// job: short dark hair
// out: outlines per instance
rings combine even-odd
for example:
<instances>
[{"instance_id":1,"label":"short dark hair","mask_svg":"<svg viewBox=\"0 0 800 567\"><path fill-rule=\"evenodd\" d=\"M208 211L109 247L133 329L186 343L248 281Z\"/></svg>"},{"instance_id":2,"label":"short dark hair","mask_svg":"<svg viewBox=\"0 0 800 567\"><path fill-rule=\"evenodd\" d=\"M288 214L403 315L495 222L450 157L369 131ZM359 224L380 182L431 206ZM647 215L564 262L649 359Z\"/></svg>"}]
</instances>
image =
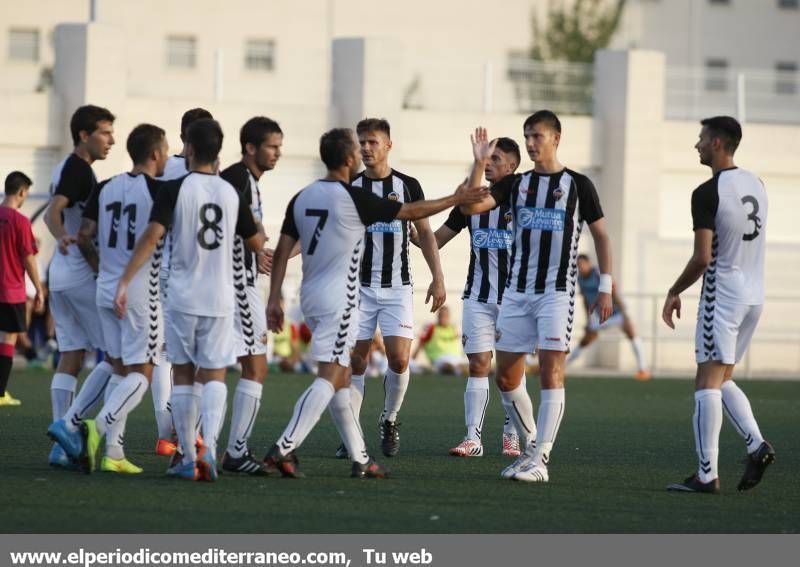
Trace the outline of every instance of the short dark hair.
<instances>
[{"instance_id":1,"label":"short dark hair","mask_svg":"<svg viewBox=\"0 0 800 567\"><path fill-rule=\"evenodd\" d=\"M200 163L207 164L215 162L221 149L223 140L223 132L220 125L217 121L210 118L202 118L191 123L187 131L185 143L192 145L195 160Z\"/></svg>"},{"instance_id":2,"label":"short dark hair","mask_svg":"<svg viewBox=\"0 0 800 567\"><path fill-rule=\"evenodd\" d=\"M93 105L85 105L78 108L73 114L70 121L70 130L73 142L76 147L80 140L80 132L85 131L91 135L98 127L99 122L103 121L114 122L115 117L108 109Z\"/></svg>"},{"instance_id":3,"label":"short dark hair","mask_svg":"<svg viewBox=\"0 0 800 567\"><path fill-rule=\"evenodd\" d=\"M742 131L740 123L734 118L730 116L716 116L701 120L701 125L706 127L713 138L718 138L723 142L723 146L726 152L733 155L738 147L742 137Z\"/></svg>"},{"instance_id":4,"label":"short dark hair","mask_svg":"<svg viewBox=\"0 0 800 567\"><path fill-rule=\"evenodd\" d=\"M19 193L23 187L30 187L33 183L29 177L22 172L18 171L13 171L5 178L5 195L11 196Z\"/></svg>"},{"instance_id":5,"label":"short dark hair","mask_svg":"<svg viewBox=\"0 0 800 567\"><path fill-rule=\"evenodd\" d=\"M540 110L529 116L525 121L523 125L523 129L537 124L542 123L559 133L561 133L561 125L560 121L555 113L549 110Z\"/></svg>"},{"instance_id":6,"label":"short dark hair","mask_svg":"<svg viewBox=\"0 0 800 567\"><path fill-rule=\"evenodd\" d=\"M186 111L183 115L181 121L181 131L180 136L181 140L185 141L189 126L196 121L202 119L213 119L212 115L208 110L198 107Z\"/></svg>"},{"instance_id":7,"label":"short dark hair","mask_svg":"<svg viewBox=\"0 0 800 567\"><path fill-rule=\"evenodd\" d=\"M582 260L587 261L591 263L591 259L590 258L587 254L582 253L578 255L576 259L578 261Z\"/></svg>"},{"instance_id":8,"label":"short dark hair","mask_svg":"<svg viewBox=\"0 0 800 567\"><path fill-rule=\"evenodd\" d=\"M384 118L366 118L358 122L356 129L356 134L360 135L364 133L375 132L384 132L388 138L391 138L390 131L390 123Z\"/></svg>"},{"instance_id":9,"label":"short dark hair","mask_svg":"<svg viewBox=\"0 0 800 567\"><path fill-rule=\"evenodd\" d=\"M347 128L335 128L323 134L320 140L320 157L330 171L341 167L346 164L348 156L352 154L356 146L353 137L353 133L351 129Z\"/></svg>"},{"instance_id":10,"label":"short dark hair","mask_svg":"<svg viewBox=\"0 0 800 567\"><path fill-rule=\"evenodd\" d=\"M516 160L518 166L521 162L521 157L519 147L517 143L513 139L506 137L501 137L496 139L496 148L502 151L507 154L511 154Z\"/></svg>"},{"instance_id":11,"label":"short dark hair","mask_svg":"<svg viewBox=\"0 0 800 567\"><path fill-rule=\"evenodd\" d=\"M269 135L274 134L284 135L278 123L272 119L262 116L257 116L248 120L242 127L240 131L240 141L242 154L246 154L246 146L248 143L258 147L264 142Z\"/></svg>"},{"instance_id":12,"label":"short dark hair","mask_svg":"<svg viewBox=\"0 0 800 567\"><path fill-rule=\"evenodd\" d=\"M160 127L150 124L143 123L136 126L130 133L127 139L126 148L134 164L140 164L145 162L162 141L165 135L165 131Z\"/></svg>"}]
</instances>

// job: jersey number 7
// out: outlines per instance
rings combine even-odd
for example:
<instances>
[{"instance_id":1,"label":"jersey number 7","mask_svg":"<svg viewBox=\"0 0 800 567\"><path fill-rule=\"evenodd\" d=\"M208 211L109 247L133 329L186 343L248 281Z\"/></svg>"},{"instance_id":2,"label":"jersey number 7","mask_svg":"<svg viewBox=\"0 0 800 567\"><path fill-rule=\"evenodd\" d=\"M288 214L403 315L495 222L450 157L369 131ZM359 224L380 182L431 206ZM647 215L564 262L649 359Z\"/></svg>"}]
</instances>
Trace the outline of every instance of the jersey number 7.
<instances>
[{"instance_id":1,"label":"jersey number 7","mask_svg":"<svg viewBox=\"0 0 800 567\"><path fill-rule=\"evenodd\" d=\"M328 217L329 211L324 209L306 209L305 214L308 217L318 217L319 219L309 244L307 255L313 255L317 246L318 241L322 231L324 228Z\"/></svg>"}]
</instances>

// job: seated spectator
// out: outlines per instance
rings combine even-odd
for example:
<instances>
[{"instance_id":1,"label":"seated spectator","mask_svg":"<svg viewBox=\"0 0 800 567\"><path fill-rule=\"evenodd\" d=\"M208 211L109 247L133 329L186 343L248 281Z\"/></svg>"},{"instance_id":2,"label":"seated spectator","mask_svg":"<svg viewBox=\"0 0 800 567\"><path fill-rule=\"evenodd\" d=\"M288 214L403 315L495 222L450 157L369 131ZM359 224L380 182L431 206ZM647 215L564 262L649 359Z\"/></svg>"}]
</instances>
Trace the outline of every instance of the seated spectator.
<instances>
[{"instance_id":1,"label":"seated spectator","mask_svg":"<svg viewBox=\"0 0 800 567\"><path fill-rule=\"evenodd\" d=\"M460 331L451 323L450 312L448 306L443 306L437 313L437 322L426 326L414 352L411 358L416 358L420 350L424 349L425 353L436 371L443 374L463 374L468 366L468 362L463 352Z\"/></svg>"}]
</instances>

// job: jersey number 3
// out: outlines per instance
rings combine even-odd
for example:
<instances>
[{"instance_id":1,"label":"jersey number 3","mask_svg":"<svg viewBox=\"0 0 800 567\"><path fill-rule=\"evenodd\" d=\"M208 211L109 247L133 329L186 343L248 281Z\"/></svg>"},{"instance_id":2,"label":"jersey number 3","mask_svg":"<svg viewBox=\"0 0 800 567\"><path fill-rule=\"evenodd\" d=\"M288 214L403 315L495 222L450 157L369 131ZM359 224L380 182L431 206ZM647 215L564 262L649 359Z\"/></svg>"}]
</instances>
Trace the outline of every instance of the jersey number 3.
<instances>
[{"instance_id":1,"label":"jersey number 3","mask_svg":"<svg viewBox=\"0 0 800 567\"><path fill-rule=\"evenodd\" d=\"M328 210L322 209L306 209L305 213L307 217L318 217L319 219L309 244L307 255L313 255L316 249L321 233L325 226L329 214Z\"/></svg>"},{"instance_id":2,"label":"jersey number 3","mask_svg":"<svg viewBox=\"0 0 800 567\"><path fill-rule=\"evenodd\" d=\"M747 216L747 220L753 222L754 228L752 232L744 234L742 238L745 241L751 241L758 237L760 233L759 231L762 227L762 223L761 219L757 214L759 211L759 203L755 197L748 195L741 199L743 204L752 204L752 211Z\"/></svg>"},{"instance_id":3,"label":"jersey number 3","mask_svg":"<svg viewBox=\"0 0 800 567\"><path fill-rule=\"evenodd\" d=\"M206 203L199 208L199 217L201 226L197 234L197 239L200 247L206 250L214 250L220 246L223 235L223 231L220 225L223 216L223 212L220 206L213 203Z\"/></svg>"}]
</instances>

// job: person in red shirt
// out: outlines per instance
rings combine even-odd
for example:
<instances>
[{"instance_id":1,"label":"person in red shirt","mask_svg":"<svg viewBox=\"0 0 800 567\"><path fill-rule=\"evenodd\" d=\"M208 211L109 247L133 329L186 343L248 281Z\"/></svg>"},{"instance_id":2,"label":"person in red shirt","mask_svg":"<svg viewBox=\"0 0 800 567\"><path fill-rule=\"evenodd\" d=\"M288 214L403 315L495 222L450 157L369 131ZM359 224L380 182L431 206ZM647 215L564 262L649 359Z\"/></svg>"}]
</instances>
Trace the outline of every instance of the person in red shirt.
<instances>
[{"instance_id":1,"label":"person in red shirt","mask_svg":"<svg viewBox=\"0 0 800 567\"><path fill-rule=\"evenodd\" d=\"M6 389L10 375L15 345L18 333L27 331L25 271L27 272L36 289L35 308L42 309L44 294L34 255L38 252L29 219L18 211L26 199L33 181L22 172L14 171L7 176L5 182L5 197L0 206L0 406L18 406L22 403L11 396Z\"/></svg>"}]
</instances>

